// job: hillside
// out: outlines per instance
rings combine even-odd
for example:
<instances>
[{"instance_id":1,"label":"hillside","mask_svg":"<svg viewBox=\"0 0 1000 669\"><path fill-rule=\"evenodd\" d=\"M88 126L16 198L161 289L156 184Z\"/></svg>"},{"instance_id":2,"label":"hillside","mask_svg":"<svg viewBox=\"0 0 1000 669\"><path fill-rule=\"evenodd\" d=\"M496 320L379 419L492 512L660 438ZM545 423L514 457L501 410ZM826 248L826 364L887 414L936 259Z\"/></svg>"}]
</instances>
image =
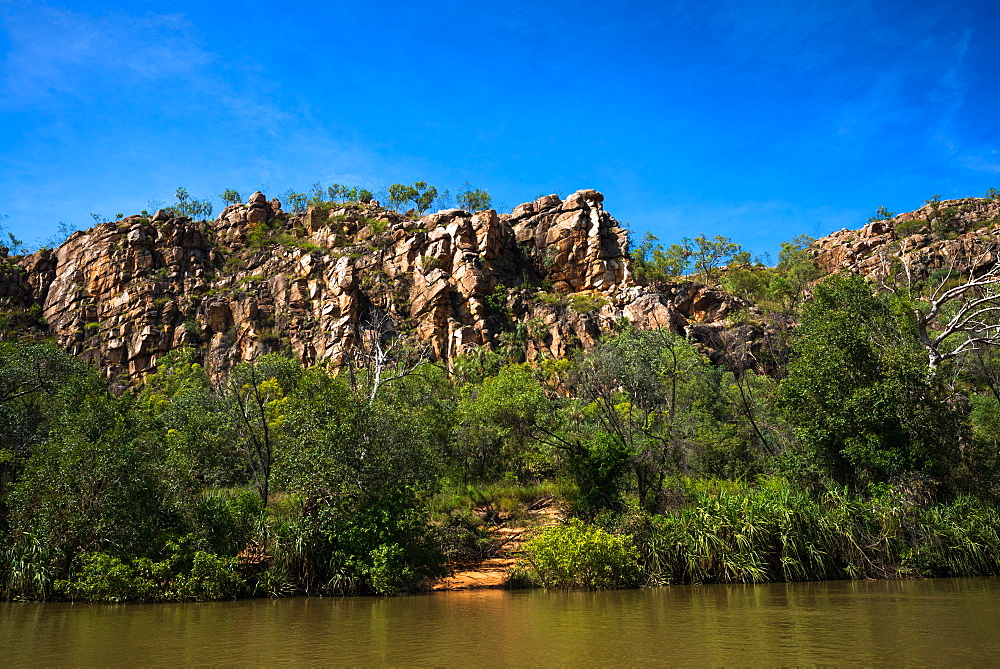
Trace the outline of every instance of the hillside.
<instances>
[{"instance_id":1,"label":"hillside","mask_svg":"<svg viewBox=\"0 0 1000 669\"><path fill-rule=\"evenodd\" d=\"M326 203L293 216L259 192L209 222L170 215L132 216L74 234L56 249L0 258L0 432L0 598L102 601L188 601L248 596L343 595L506 585L601 588L690 583L992 575L1000 574L1000 390L995 343L997 202L991 199L932 202L912 214L881 215L859 231L785 244L774 268L754 261L731 240L701 236L664 248L649 236L630 254L627 234L603 206L602 194L589 190L520 205L510 214L448 210L420 217L368 204Z\"/></svg>"}]
</instances>

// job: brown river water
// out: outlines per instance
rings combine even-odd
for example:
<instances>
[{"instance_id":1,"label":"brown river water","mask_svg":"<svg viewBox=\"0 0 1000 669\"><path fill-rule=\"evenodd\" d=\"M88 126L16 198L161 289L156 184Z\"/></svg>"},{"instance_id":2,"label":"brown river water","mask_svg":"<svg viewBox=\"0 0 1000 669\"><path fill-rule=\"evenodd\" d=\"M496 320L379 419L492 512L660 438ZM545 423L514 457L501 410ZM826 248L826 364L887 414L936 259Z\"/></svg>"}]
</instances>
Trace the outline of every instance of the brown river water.
<instances>
[{"instance_id":1,"label":"brown river water","mask_svg":"<svg viewBox=\"0 0 1000 669\"><path fill-rule=\"evenodd\" d=\"M676 586L656 589L604 592L562 592L483 590L391 598L302 598L211 603L130 605L0 603L0 665L378 665L491 666L528 665L966 665L1000 664L1000 579L941 579L898 582L836 582L746 585Z\"/></svg>"}]
</instances>

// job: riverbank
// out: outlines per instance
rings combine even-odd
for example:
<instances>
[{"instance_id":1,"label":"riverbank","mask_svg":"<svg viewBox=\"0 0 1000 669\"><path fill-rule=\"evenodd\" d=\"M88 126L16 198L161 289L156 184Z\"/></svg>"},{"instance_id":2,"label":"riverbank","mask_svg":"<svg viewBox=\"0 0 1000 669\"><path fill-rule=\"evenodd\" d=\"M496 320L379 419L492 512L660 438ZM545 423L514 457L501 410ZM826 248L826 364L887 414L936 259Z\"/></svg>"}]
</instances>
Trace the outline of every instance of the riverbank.
<instances>
[{"instance_id":1,"label":"riverbank","mask_svg":"<svg viewBox=\"0 0 1000 669\"><path fill-rule=\"evenodd\" d=\"M652 515L634 507L618 514L603 514L591 523L565 522L569 514L559 512L554 500L542 509L544 522L529 521L517 529L496 525L491 532L514 539L502 550L477 563L458 565L453 576L434 585L436 590L502 587L513 574L520 586L532 584L549 588L585 588L622 587L638 581L648 586L671 584L744 583L870 579L890 580L954 576L983 576L1000 574L1000 515L992 505L968 496L937 503L905 486L888 487L865 497L834 485L815 495L795 486L779 476L750 484L720 480L678 479L678 508Z\"/></svg>"},{"instance_id":2,"label":"riverbank","mask_svg":"<svg viewBox=\"0 0 1000 669\"><path fill-rule=\"evenodd\" d=\"M477 560L452 562L449 566L449 574L433 584L431 589L436 592L507 588L511 572L523 557L523 546L530 537L546 528L553 527L566 520L568 513L554 497L544 497L529 504L514 524L504 519L485 527L486 543L492 547L487 555ZM486 509L478 509L484 516Z\"/></svg>"}]
</instances>

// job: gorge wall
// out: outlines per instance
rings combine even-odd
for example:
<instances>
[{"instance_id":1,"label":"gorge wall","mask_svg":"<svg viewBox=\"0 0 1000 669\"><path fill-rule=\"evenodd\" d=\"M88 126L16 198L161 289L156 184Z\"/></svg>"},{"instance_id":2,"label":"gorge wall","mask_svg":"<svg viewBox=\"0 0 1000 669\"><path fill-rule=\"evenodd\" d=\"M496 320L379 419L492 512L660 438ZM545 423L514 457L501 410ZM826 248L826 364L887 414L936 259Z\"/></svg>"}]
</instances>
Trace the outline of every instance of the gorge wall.
<instances>
[{"instance_id":1,"label":"gorge wall","mask_svg":"<svg viewBox=\"0 0 1000 669\"><path fill-rule=\"evenodd\" d=\"M326 204L295 215L284 212L279 201L255 192L246 204L229 205L214 221L195 221L160 211L151 217L131 216L74 234L58 248L12 257L0 246L0 316L40 336L53 336L64 349L96 365L120 387L140 381L166 352L185 345L199 350L210 373L217 377L237 363L270 352L284 352L310 365L322 361L341 367L355 354L358 339L367 329L420 346L430 358L447 363L470 351L493 350L514 361L568 356L575 348L592 349L597 339L627 321L641 328L664 328L697 342L709 357L732 368L768 366L766 360L780 348L789 323L721 290L688 281L650 286L635 280L626 232L605 209L600 192L582 189L564 199L551 195L517 206L511 214L451 209L419 217L369 204ZM929 203L916 211L871 221L859 230L842 230L816 241L811 250L815 263L828 272L858 272L881 284L918 285L956 275L980 274L996 264L1000 237L1000 199L969 198Z\"/></svg>"},{"instance_id":2,"label":"gorge wall","mask_svg":"<svg viewBox=\"0 0 1000 669\"><path fill-rule=\"evenodd\" d=\"M158 358L175 347L199 348L212 375L266 352L286 352L308 365L324 360L337 367L348 361L361 331L377 322L388 332L423 344L432 358L446 362L479 347L500 351L517 360L565 356L578 346L587 349L623 319L644 328L665 328L698 341L716 358L761 346L768 334L766 325L734 325L729 315L752 307L723 291L693 283L670 284L658 290L638 284L632 273L626 232L604 209L601 193L582 189L563 200L553 194L516 207L511 214L451 209L416 218L370 204L329 204L295 215L283 212L280 203L256 192L247 203L229 206L211 223L159 212L149 217L131 216L74 234L57 248L0 262L0 298L8 312L35 313L42 329L70 352L102 368L108 378L127 386L154 369Z\"/></svg>"}]
</instances>

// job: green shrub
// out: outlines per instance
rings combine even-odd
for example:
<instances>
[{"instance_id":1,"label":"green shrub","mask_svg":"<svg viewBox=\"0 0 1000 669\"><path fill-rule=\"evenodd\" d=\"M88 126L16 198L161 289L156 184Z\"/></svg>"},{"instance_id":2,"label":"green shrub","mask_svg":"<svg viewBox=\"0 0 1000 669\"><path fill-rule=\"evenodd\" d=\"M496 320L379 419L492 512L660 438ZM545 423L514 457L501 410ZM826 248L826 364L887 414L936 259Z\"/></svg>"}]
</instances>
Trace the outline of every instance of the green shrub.
<instances>
[{"instance_id":1,"label":"green shrub","mask_svg":"<svg viewBox=\"0 0 1000 669\"><path fill-rule=\"evenodd\" d=\"M270 565L258 573L255 580L254 589L254 594L275 598L290 596L296 593L296 587L293 579L286 569L280 565Z\"/></svg>"},{"instance_id":2,"label":"green shrub","mask_svg":"<svg viewBox=\"0 0 1000 669\"><path fill-rule=\"evenodd\" d=\"M258 495L250 489L234 489L230 491L220 491L208 493L194 505L193 513L196 530L195 534L199 544L212 552L222 555L235 556L243 549L264 511Z\"/></svg>"},{"instance_id":3,"label":"green shrub","mask_svg":"<svg viewBox=\"0 0 1000 669\"><path fill-rule=\"evenodd\" d=\"M898 237L907 237L914 234L927 231L929 226L928 221L920 219L895 223L895 231Z\"/></svg>"},{"instance_id":4,"label":"green shrub","mask_svg":"<svg viewBox=\"0 0 1000 669\"><path fill-rule=\"evenodd\" d=\"M557 307L563 306L567 304L567 298L562 294L551 292L540 291L535 294L534 298L541 303Z\"/></svg>"},{"instance_id":5,"label":"green shrub","mask_svg":"<svg viewBox=\"0 0 1000 669\"><path fill-rule=\"evenodd\" d=\"M373 234L378 235L384 233L388 228L388 221L379 219L365 218L361 221L368 226Z\"/></svg>"},{"instance_id":6,"label":"green shrub","mask_svg":"<svg viewBox=\"0 0 1000 669\"><path fill-rule=\"evenodd\" d=\"M56 581L56 590L70 599L99 602L202 601L235 598L244 592L246 584L238 572L238 560L234 557L224 557L202 551L191 551L184 541L171 543L176 552L167 560L156 562L146 557L125 560L101 552L85 553L79 559L80 568L67 579Z\"/></svg>"},{"instance_id":7,"label":"green shrub","mask_svg":"<svg viewBox=\"0 0 1000 669\"><path fill-rule=\"evenodd\" d=\"M246 584L237 571L238 561L236 557L224 557L198 550L194 555L192 565L188 572L179 574L174 584L173 599L201 601L235 598L243 592Z\"/></svg>"},{"instance_id":8,"label":"green shrub","mask_svg":"<svg viewBox=\"0 0 1000 669\"><path fill-rule=\"evenodd\" d=\"M631 453L624 443L605 432L599 431L591 439L582 441L576 449L568 450L564 455L566 468L571 478L576 484L577 492L573 501L578 513L588 516L605 509L618 509L622 506L623 479L628 474L632 460Z\"/></svg>"},{"instance_id":9,"label":"green shrub","mask_svg":"<svg viewBox=\"0 0 1000 669\"><path fill-rule=\"evenodd\" d=\"M56 581L56 588L69 598L76 600L113 602L130 601L149 601L154 599L158 589L151 560L145 559L128 562L104 553L88 553L80 557L81 569L69 579Z\"/></svg>"},{"instance_id":10,"label":"green shrub","mask_svg":"<svg viewBox=\"0 0 1000 669\"><path fill-rule=\"evenodd\" d=\"M571 308L579 313L586 314L601 308L609 303L607 299L599 295L583 294L575 294L570 297L569 303Z\"/></svg>"},{"instance_id":11,"label":"green shrub","mask_svg":"<svg viewBox=\"0 0 1000 669\"><path fill-rule=\"evenodd\" d=\"M438 268L442 265L440 258L428 255L421 256L420 263L422 271L425 273Z\"/></svg>"},{"instance_id":12,"label":"green shrub","mask_svg":"<svg viewBox=\"0 0 1000 669\"><path fill-rule=\"evenodd\" d=\"M598 589L637 587L643 580L638 558L638 553L630 536L613 535L597 527L584 524L575 519L567 525L546 530L525 544L524 548L526 564L522 564L519 571L532 582L548 588L575 588Z\"/></svg>"}]
</instances>

